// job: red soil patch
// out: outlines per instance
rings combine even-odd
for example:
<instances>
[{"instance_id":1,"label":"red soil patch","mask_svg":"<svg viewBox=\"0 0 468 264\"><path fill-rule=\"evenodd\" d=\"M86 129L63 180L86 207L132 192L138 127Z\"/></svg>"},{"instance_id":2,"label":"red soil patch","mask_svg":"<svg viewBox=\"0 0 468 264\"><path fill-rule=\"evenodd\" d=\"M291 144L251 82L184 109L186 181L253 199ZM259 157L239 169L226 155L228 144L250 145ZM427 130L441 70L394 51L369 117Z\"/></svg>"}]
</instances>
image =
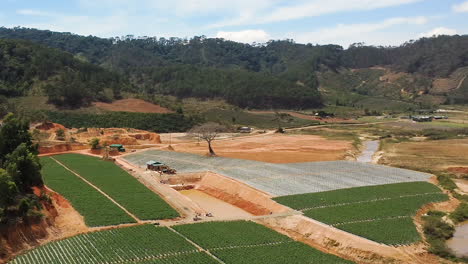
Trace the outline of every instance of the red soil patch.
<instances>
[{"instance_id":1,"label":"red soil patch","mask_svg":"<svg viewBox=\"0 0 468 264\"><path fill-rule=\"evenodd\" d=\"M353 149L351 141L335 140L329 140L319 136L311 135L282 135L276 134L274 135L268 135L241 137L214 141L213 146L214 150L218 156L260 161L274 163L284 163L340 160L345 159L348 151ZM184 143L173 145L175 151L192 153L203 155L207 153L207 145L204 141L199 144L195 143Z\"/></svg>"},{"instance_id":2,"label":"red soil patch","mask_svg":"<svg viewBox=\"0 0 468 264\"><path fill-rule=\"evenodd\" d=\"M450 172L457 174L468 174L468 167L449 167L451 168L446 169Z\"/></svg>"},{"instance_id":3,"label":"red soil patch","mask_svg":"<svg viewBox=\"0 0 468 264\"><path fill-rule=\"evenodd\" d=\"M168 109L155 104L150 103L140 99L121 99L123 100L118 100L111 103L107 103L99 102L94 103L95 106L104 110L111 111L139 112L142 113L169 113L173 112Z\"/></svg>"},{"instance_id":4,"label":"red soil patch","mask_svg":"<svg viewBox=\"0 0 468 264\"><path fill-rule=\"evenodd\" d=\"M60 130L58 129L66 130L66 129L63 125L55 123L49 122L44 122L41 124L36 126L35 128L37 129L46 131L51 130Z\"/></svg>"}]
</instances>

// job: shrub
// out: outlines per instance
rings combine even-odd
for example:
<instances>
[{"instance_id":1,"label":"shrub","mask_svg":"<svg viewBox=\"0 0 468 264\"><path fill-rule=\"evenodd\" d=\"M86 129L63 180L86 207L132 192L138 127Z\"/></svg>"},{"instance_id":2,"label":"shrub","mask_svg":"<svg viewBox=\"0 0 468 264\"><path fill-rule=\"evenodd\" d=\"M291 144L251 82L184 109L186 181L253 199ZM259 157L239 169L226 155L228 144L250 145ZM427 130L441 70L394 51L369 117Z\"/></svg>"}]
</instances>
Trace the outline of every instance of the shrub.
<instances>
[{"instance_id":1,"label":"shrub","mask_svg":"<svg viewBox=\"0 0 468 264\"><path fill-rule=\"evenodd\" d=\"M461 203L457 208L455 211L450 214L450 218L456 223L459 223L464 221L468 219L468 203Z\"/></svg>"}]
</instances>

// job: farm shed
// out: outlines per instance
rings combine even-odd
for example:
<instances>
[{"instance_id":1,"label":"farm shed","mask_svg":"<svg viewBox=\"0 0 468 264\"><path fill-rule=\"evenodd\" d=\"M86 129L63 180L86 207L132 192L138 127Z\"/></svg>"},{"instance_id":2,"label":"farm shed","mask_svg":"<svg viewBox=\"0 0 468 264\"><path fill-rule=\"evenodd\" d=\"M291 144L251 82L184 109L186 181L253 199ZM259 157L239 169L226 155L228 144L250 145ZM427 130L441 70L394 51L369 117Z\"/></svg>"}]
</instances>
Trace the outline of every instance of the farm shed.
<instances>
[{"instance_id":1,"label":"farm shed","mask_svg":"<svg viewBox=\"0 0 468 264\"><path fill-rule=\"evenodd\" d=\"M109 146L111 149L116 149L120 152L125 152L125 149L123 145L121 144L113 144Z\"/></svg>"}]
</instances>

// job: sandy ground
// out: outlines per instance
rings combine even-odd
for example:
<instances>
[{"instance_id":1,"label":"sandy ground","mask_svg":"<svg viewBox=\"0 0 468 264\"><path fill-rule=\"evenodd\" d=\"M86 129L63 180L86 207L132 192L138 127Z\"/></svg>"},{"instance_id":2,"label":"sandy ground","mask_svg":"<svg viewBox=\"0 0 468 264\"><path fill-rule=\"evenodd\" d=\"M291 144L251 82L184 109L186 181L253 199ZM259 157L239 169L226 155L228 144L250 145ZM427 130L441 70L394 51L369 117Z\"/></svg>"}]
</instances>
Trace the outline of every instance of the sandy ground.
<instances>
[{"instance_id":1,"label":"sandy ground","mask_svg":"<svg viewBox=\"0 0 468 264\"><path fill-rule=\"evenodd\" d=\"M247 218L253 216L253 215L239 208L207 194L198 190L193 189L191 190L186 190L180 191L181 193L189 198L197 204L204 210L210 213L219 219L227 218L225 219L240 218Z\"/></svg>"},{"instance_id":2,"label":"sandy ground","mask_svg":"<svg viewBox=\"0 0 468 264\"><path fill-rule=\"evenodd\" d=\"M214 141L212 145L217 155L223 157L243 159L275 163L286 163L301 162L341 160L345 159L347 152L353 148L351 142L339 140L329 140L319 136L309 135L285 135L273 134L271 135L263 135L243 137ZM202 155L207 154L207 146L206 142L200 142L200 144L194 143L183 143L172 145L175 151L192 153Z\"/></svg>"},{"instance_id":3,"label":"sandy ground","mask_svg":"<svg viewBox=\"0 0 468 264\"><path fill-rule=\"evenodd\" d=\"M123 99L119 100L110 103L97 102L93 105L104 110L111 111L123 111L130 112L153 113L168 113L173 112L168 109L145 101L140 99Z\"/></svg>"}]
</instances>

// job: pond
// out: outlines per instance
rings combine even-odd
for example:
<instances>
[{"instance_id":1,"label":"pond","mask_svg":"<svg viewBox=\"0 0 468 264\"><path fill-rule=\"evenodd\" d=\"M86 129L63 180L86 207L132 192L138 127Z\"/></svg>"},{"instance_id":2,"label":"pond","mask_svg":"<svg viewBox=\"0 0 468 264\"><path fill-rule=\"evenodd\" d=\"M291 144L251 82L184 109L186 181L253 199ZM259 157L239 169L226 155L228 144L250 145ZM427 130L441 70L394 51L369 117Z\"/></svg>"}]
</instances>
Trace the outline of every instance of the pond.
<instances>
[{"instance_id":1,"label":"pond","mask_svg":"<svg viewBox=\"0 0 468 264\"><path fill-rule=\"evenodd\" d=\"M447 241L447 244L450 249L454 252L457 257L468 257L468 221L465 221L456 227L455 234L454 232L454 237Z\"/></svg>"}]
</instances>

